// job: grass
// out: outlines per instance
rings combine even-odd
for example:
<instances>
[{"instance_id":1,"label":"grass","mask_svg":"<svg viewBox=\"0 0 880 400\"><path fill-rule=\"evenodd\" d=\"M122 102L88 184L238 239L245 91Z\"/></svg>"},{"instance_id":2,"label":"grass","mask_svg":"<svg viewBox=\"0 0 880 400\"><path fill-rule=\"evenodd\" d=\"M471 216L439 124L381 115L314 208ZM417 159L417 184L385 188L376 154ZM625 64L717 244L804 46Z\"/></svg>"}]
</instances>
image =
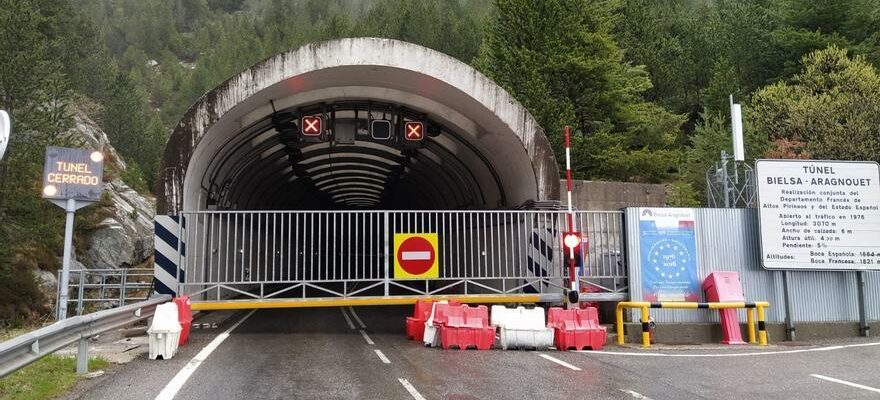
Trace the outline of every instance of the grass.
<instances>
[{"instance_id":1,"label":"grass","mask_svg":"<svg viewBox=\"0 0 880 400\"><path fill-rule=\"evenodd\" d=\"M63 393L77 381L75 358L49 355L20 370L0 380L0 399L9 400L26 400L51 399ZM91 358L89 362L89 371L106 368L108 362L99 358Z\"/></svg>"}]
</instances>

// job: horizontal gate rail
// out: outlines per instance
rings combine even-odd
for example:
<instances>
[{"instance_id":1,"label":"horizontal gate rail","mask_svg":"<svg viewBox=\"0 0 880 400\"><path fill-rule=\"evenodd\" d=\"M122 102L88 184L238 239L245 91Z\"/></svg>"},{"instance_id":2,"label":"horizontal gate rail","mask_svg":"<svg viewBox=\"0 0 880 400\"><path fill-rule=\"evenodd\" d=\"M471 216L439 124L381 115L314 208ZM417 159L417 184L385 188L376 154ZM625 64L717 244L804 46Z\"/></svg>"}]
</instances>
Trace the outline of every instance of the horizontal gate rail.
<instances>
[{"instance_id":1,"label":"horizontal gate rail","mask_svg":"<svg viewBox=\"0 0 880 400\"><path fill-rule=\"evenodd\" d=\"M421 296L455 294L516 294L561 295L568 272L562 256L561 235L566 229L565 213L560 211L508 210L452 211L202 211L181 213L180 250L176 292L192 296L195 301L220 301L242 296L255 299L285 298ZM622 255L623 212L576 212L575 227L588 235L589 247L578 276L587 290L581 295L584 300L624 299L628 287ZM404 279L394 276L394 237L396 233L437 233L438 239L439 278L434 279Z\"/></svg>"},{"instance_id":2,"label":"horizontal gate rail","mask_svg":"<svg viewBox=\"0 0 880 400\"><path fill-rule=\"evenodd\" d=\"M160 295L147 301L85 315L73 317L56 322L50 325L16 337L0 344L0 379L5 376L43 357L79 341L79 351L77 357L77 373L83 373L87 371L88 356L87 351L89 338L108 331L129 325L138 321L152 317L157 305L167 302L172 298L167 295Z\"/></svg>"}]
</instances>

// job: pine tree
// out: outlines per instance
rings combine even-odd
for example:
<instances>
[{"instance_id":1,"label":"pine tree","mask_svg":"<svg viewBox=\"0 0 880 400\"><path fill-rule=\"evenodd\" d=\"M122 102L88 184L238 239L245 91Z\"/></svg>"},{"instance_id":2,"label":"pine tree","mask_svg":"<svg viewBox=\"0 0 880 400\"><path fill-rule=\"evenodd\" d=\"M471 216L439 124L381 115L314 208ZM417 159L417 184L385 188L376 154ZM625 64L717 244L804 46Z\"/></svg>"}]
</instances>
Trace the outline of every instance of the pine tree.
<instances>
[{"instance_id":1,"label":"pine tree","mask_svg":"<svg viewBox=\"0 0 880 400\"><path fill-rule=\"evenodd\" d=\"M632 66L625 62L612 34L617 1L550 0L538 2L523 0L495 0L496 17L490 24L476 65L526 106L538 120L550 139L556 154L561 154L561 133L563 125L572 124L576 130L573 159L578 175L583 178L628 180L657 182L674 172L680 157L673 144L683 118L643 99L642 94L652 86L644 68Z\"/></svg>"}]
</instances>

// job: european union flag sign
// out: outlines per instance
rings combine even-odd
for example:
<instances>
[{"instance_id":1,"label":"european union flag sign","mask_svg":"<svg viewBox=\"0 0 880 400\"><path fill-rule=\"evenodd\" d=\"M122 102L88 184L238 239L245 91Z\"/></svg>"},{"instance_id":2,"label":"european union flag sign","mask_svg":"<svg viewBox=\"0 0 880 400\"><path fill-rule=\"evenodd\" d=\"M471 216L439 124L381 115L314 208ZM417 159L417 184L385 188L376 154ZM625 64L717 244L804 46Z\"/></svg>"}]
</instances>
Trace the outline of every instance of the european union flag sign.
<instances>
[{"instance_id":1,"label":"european union flag sign","mask_svg":"<svg viewBox=\"0 0 880 400\"><path fill-rule=\"evenodd\" d=\"M642 272L643 301L700 301L700 288L696 262L695 215L693 209L673 208L640 208L640 248Z\"/></svg>"}]
</instances>

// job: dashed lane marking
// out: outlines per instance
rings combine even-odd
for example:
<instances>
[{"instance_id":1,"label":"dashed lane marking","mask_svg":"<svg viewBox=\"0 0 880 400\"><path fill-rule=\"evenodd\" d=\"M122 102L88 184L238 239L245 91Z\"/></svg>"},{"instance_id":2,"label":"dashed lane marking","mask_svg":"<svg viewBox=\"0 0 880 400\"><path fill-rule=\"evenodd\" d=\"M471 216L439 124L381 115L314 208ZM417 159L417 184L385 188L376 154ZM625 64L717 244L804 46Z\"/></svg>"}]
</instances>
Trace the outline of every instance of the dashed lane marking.
<instances>
[{"instance_id":1,"label":"dashed lane marking","mask_svg":"<svg viewBox=\"0 0 880 400\"><path fill-rule=\"evenodd\" d=\"M634 398L644 400L652 400L652 399L646 396L632 390L630 390L620 389L621 392L628 394Z\"/></svg>"},{"instance_id":2,"label":"dashed lane marking","mask_svg":"<svg viewBox=\"0 0 880 400\"><path fill-rule=\"evenodd\" d=\"M859 347L880 346L880 342L873 342L871 343L864 343L845 345L840 345L814 348L779 351L758 351L746 353L726 353L704 354L678 354L656 353L622 352L600 351L587 351L583 350L574 352L587 354L600 355L628 356L643 357L691 357L695 358L704 357L739 357L754 356L775 355L829 351Z\"/></svg>"},{"instance_id":3,"label":"dashed lane marking","mask_svg":"<svg viewBox=\"0 0 880 400\"><path fill-rule=\"evenodd\" d=\"M539 356L557 364L575 371L581 371L581 369L573 365L545 354L539 354Z\"/></svg>"},{"instance_id":4,"label":"dashed lane marking","mask_svg":"<svg viewBox=\"0 0 880 400\"><path fill-rule=\"evenodd\" d=\"M363 329L359 330L359 331L367 343L367 344L372 345L376 344L373 341L367 334Z\"/></svg>"},{"instance_id":5,"label":"dashed lane marking","mask_svg":"<svg viewBox=\"0 0 880 400\"><path fill-rule=\"evenodd\" d=\"M366 327L364 323L360 318L353 307L349 307L349 310L361 329L366 329Z\"/></svg>"},{"instance_id":6,"label":"dashed lane marking","mask_svg":"<svg viewBox=\"0 0 880 400\"><path fill-rule=\"evenodd\" d=\"M381 361L386 364L390 364L391 362L384 354L381 350L377 349L374 350L374 351Z\"/></svg>"},{"instance_id":7,"label":"dashed lane marking","mask_svg":"<svg viewBox=\"0 0 880 400\"><path fill-rule=\"evenodd\" d=\"M399 378L398 380L409 393L415 400L426 400L416 389L416 388L405 379L403 378Z\"/></svg>"},{"instance_id":8,"label":"dashed lane marking","mask_svg":"<svg viewBox=\"0 0 880 400\"><path fill-rule=\"evenodd\" d=\"M187 363L163 389L155 398L157 400L169 400L173 399L189 378L195 371L220 344L228 338L233 330L235 329L257 311L253 309L241 319L225 331L217 336Z\"/></svg>"},{"instance_id":9,"label":"dashed lane marking","mask_svg":"<svg viewBox=\"0 0 880 400\"><path fill-rule=\"evenodd\" d=\"M345 308L340 308L341 311L347 323L352 330L356 329L356 328L351 319L345 311Z\"/></svg>"},{"instance_id":10,"label":"dashed lane marking","mask_svg":"<svg viewBox=\"0 0 880 400\"><path fill-rule=\"evenodd\" d=\"M860 384L839 379L817 374L811 374L810 376L820 379L860 389L873 392L880 393L880 389Z\"/></svg>"}]
</instances>

